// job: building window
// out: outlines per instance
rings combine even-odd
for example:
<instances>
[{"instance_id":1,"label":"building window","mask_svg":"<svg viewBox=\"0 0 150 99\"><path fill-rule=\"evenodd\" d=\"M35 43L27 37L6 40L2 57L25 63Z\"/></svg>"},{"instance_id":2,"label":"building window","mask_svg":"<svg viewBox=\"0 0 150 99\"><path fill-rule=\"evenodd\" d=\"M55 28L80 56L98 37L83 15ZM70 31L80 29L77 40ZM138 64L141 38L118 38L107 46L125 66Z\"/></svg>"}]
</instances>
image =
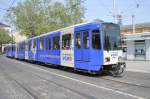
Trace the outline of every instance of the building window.
<instances>
[{"instance_id":1,"label":"building window","mask_svg":"<svg viewBox=\"0 0 150 99\"><path fill-rule=\"evenodd\" d=\"M85 48L89 48L89 33L88 32L84 32L83 35L83 47Z\"/></svg>"},{"instance_id":2,"label":"building window","mask_svg":"<svg viewBox=\"0 0 150 99\"><path fill-rule=\"evenodd\" d=\"M69 50L71 45L71 34L66 34L62 36L62 49L67 50Z\"/></svg>"},{"instance_id":3,"label":"building window","mask_svg":"<svg viewBox=\"0 0 150 99\"><path fill-rule=\"evenodd\" d=\"M145 56L145 40L137 40L139 41L135 41L135 54L136 58L138 56Z\"/></svg>"},{"instance_id":4,"label":"building window","mask_svg":"<svg viewBox=\"0 0 150 99\"><path fill-rule=\"evenodd\" d=\"M92 47L95 49L100 49L101 48L100 37L100 31L98 30L93 30L92 33Z\"/></svg>"},{"instance_id":5,"label":"building window","mask_svg":"<svg viewBox=\"0 0 150 99\"><path fill-rule=\"evenodd\" d=\"M46 38L46 50L51 50L51 39L50 38Z\"/></svg>"},{"instance_id":6,"label":"building window","mask_svg":"<svg viewBox=\"0 0 150 99\"><path fill-rule=\"evenodd\" d=\"M76 33L76 48L81 48L81 44L80 33Z\"/></svg>"},{"instance_id":7,"label":"building window","mask_svg":"<svg viewBox=\"0 0 150 99\"><path fill-rule=\"evenodd\" d=\"M54 37L53 38L53 49L55 50L59 50L60 48L60 43L59 45L60 37L58 36Z\"/></svg>"},{"instance_id":8,"label":"building window","mask_svg":"<svg viewBox=\"0 0 150 99\"><path fill-rule=\"evenodd\" d=\"M40 50L43 50L44 48L44 40L41 36L40 41Z\"/></svg>"}]
</instances>

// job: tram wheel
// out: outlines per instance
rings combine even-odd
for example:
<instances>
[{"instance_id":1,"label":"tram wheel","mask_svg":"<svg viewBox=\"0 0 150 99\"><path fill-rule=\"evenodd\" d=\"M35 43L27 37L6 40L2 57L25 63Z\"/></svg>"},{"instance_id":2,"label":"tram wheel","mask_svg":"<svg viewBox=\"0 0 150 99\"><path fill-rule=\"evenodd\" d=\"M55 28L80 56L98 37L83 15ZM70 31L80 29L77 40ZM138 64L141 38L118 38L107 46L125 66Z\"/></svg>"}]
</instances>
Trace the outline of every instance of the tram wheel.
<instances>
[{"instance_id":1,"label":"tram wheel","mask_svg":"<svg viewBox=\"0 0 150 99\"><path fill-rule=\"evenodd\" d=\"M117 64L119 65L115 67L112 72L112 76L116 77L120 77L124 76L126 65L124 64Z\"/></svg>"}]
</instances>

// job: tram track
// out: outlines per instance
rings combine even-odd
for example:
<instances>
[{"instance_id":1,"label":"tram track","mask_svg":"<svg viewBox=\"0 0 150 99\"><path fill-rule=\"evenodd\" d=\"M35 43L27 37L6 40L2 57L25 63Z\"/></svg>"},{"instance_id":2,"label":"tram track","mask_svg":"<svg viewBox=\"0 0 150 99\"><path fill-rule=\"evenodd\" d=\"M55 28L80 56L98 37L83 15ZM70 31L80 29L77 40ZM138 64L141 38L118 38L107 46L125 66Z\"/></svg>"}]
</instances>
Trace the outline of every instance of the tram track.
<instances>
[{"instance_id":1,"label":"tram track","mask_svg":"<svg viewBox=\"0 0 150 99\"><path fill-rule=\"evenodd\" d=\"M135 85L135 83L122 81L117 80L109 78L104 77L100 75L97 76L100 77L102 79L112 81L117 83L121 83L127 85L141 87L146 88L150 88L150 86L146 86L141 84L136 83ZM77 72L71 69L72 70L68 69L62 69L64 68L60 69L60 68L57 70L61 70L66 71L70 73L70 72L73 73L77 74L77 73L81 74L81 75L85 75L85 72L83 72L83 74L80 73L82 72L78 72L77 70ZM42 66L43 67L41 68L48 69L52 68L55 69L57 68L54 66L50 66L52 67L48 66L51 68L49 68L45 66L42 65ZM35 66L38 66L40 69L41 67L40 68L41 65L36 64L31 64ZM24 63L30 64L32 63L29 63L22 61ZM45 65L47 65L46 63ZM87 76L88 75L86 75L86 76ZM119 77L118 76L118 78L119 78Z\"/></svg>"},{"instance_id":2,"label":"tram track","mask_svg":"<svg viewBox=\"0 0 150 99\"><path fill-rule=\"evenodd\" d=\"M89 83L84 81L79 81L80 82L84 84L90 85L94 87L100 88L100 89L104 89L109 91L113 91L117 93L122 95L128 96L133 98L137 98L137 99L145 99L145 98L131 94L127 92L124 92L124 91L119 90L118 88L112 89L107 87L103 87L103 86L95 85L95 84ZM78 81L78 79L74 79L74 78L67 77L62 75L60 75L59 74L57 76L61 76L65 78L65 77L70 79ZM34 74L38 76L40 76L38 74ZM74 91L78 93L77 91ZM92 98L92 99L95 99L95 98ZM64 88L66 88L65 86ZM80 95L81 93L79 93ZM91 99L91 98L88 98ZM55 75L55 73L54 74ZM90 97L92 97L90 96ZM48 80L49 81L49 80ZM62 85L61 86L62 86ZM72 90L72 89L71 89ZM87 97L87 96L86 96ZM88 96L89 97L89 96Z\"/></svg>"},{"instance_id":3,"label":"tram track","mask_svg":"<svg viewBox=\"0 0 150 99\"><path fill-rule=\"evenodd\" d=\"M98 99L96 97L83 93L70 88L64 86L58 83L51 80L46 79L42 77L36 73L26 69L27 70L24 70L22 71L27 72L31 74L32 75L36 76L38 79L48 81L46 82L51 83L56 84L54 85L61 87L59 88L63 88L70 91L70 92L75 93L81 96L86 98L87 99ZM34 94L36 93L37 95L37 92L33 90L29 87L22 84L14 78L7 74L9 73L5 72L5 76L6 75L12 80L19 86L23 89L32 97L34 98L32 99L42 99L42 97L39 97ZM17 66L15 67L19 69L21 69L17 67ZM12 72L13 74L16 72ZM1 68L3 68L2 66Z\"/></svg>"},{"instance_id":4,"label":"tram track","mask_svg":"<svg viewBox=\"0 0 150 99\"><path fill-rule=\"evenodd\" d=\"M33 74L38 77L38 78L49 82L50 83L52 83L58 86L66 89L72 92L85 97L87 99L98 99L96 97L86 94L80 92L72 89L64 86L58 83L51 80L50 80L43 78L37 74L30 71L26 71L32 73Z\"/></svg>"},{"instance_id":5,"label":"tram track","mask_svg":"<svg viewBox=\"0 0 150 99\"><path fill-rule=\"evenodd\" d=\"M150 88L150 86L147 86L142 84L130 82L125 81L121 81L109 78L104 77L100 75L98 75L98 78L100 78L104 80L108 80L114 82L123 84L133 86L145 88ZM87 73L86 75L87 72L84 72L82 73L78 71L75 71L71 69L72 70L68 69L63 70L65 69L58 69L61 70L66 71L70 73L73 73L78 74L79 73L81 75L87 76ZM42 66L46 69L50 69L48 67ZM93 74L92 77L94 77ZM52 68L54 68L53 66ZM90 74L89 76L91 76ZM119 77L118 78L119 80Z\"/></svg>"},{"instance_id":6,"label":"tram track","mask_svg":"<svg viewBox=\"0 0 150 99\"><path fill-rule=\"evenodd\" d=\"M33 97L33 99L41 99L39 98L35 95L34 96L33 91L30 91L32 90L28 88L18 82L17 80L13 79L18 85L22 88L29 94L31 94L29 95Z\"/></svg>"},{"instance_id":7,"label":"tram track","mask_svg":"<svg viewBox=\"0 0 150 99\"><path fill-rule=\"evenodd\" d=\"M109 78L104 77L100 75L97 76L99 77L95 76L98 78L100 77L101 79L108 80L113 82L120 83L126 85L134 86L146 88L150 88L150 86L146 86L141 84L136 83L135 85L135 83L122 81L117 80ZM72 70L74 69L66 69L60 68L62 69L59 68L58 70L61 70L66 71L70 73L76 73L74 74L80 73L78 74L85 75L85 72L82 72L84 73L77 71ZM39 66L43 66L41 67L45 69L50 69L50 68L56 69L56 67L54 66L50 66L52 67L48 66L51 67L49 68L45 66L36 64L33 64L31 65L38 66L38 68L42 68ZM23 63L31 64L32 63L28 63L23 61ZM47 65L46 63L45 65ZM94 77L93 75L92 77ZM81 73L82 73L83 74L81 74ZM87 76L87 75L86 74L86 76ZM118 78L119 78L119 77L118 76Z\"/></svg>"},{"instance_id":8,"label":"tram track","mask_svg":"<svg viewBox=\"0 0 150 99\"><path fill-rule=\"evenodd\" d=\"M33 98L31 99L39 99L37 96L32 93L30 89L27 88L21 84L16 80L9 75L8 74L5 70L5 68L1 66L0 68L4 70L3 72L5 75L6 77L7 75L7 79L8 78L16 83L18 86L19 87L21 88ZM3 64L2 61L1 64Z\"/></svg>"},{"instance_id":9,"label":"tram track","mask_svg":"<svg viewBox=\"0 0 150 99\"><path fill-rule=\"evenodd\" d=\"M105 80L109 81L108 80L113 82L117 84L117 83L130 86L134 86L139 87L148 88L150 88L139 84L134 84L129 82L117 81L112 79L101 77L101 79ZM50 81L48 80L46 79L48 78L43 78L42 76L42 78L41 77L40 74L36 74L38 73L32 71L32 70L26 68L25 71L29 72L39 77L40 77L41 80L42 79L46 80L49 82L51 82L57 85L66 89L68 88L64 86L62 86L62 85L58 83L58 85L56 82L52 82L50 79ZM93 96L89 96L89 95L76 91L77 90L67 89L69 90L80 95L85 96L87 97L85 98L91 99L91 97L93 98L92 99L94 98L95 99ZM42 68L36 65L37 66L36 69L34 65L34 67L32 66L33 69L41 70L46 71L53 75L56 75L51 73L52 72L49 72L48 68L43 66ZM121 90L119 91L119 89L118 88L114 88L114 90L116 90L118 92L124 92ZM68 78L71 79L69 77L65 77L65 75L63 75L61 76L68 79ZM80 82L85 84L86 81L82 81ZM77 80L75 77L75 82ZM124 93L127 94L128 94L128 93L129 92L125 93L127 92ZM60 76L61 78L60 74L57 76ZM88 83L89 85L92 83ZM139 99L143 99L145 98L141 98ZM133 94L129 94L130 95L131 95ZM96 86L98 86L97 84ZM93 87L93 84L92 85Z\"/></svg>"},{"instance_id":10,"label":"tram track","mask_svg":"<svg viewBox=\"0 0 150 99\"><path fill-rule=\"evenodd\" d=\"M146 88L150 88L150 86L146 86L141 84L134 84L136 83L122 81L116 80L109 78L101 77L101 79L112 81L114 82L123 84L133 86L141 87Z\"/></svg>"}]
</instances>

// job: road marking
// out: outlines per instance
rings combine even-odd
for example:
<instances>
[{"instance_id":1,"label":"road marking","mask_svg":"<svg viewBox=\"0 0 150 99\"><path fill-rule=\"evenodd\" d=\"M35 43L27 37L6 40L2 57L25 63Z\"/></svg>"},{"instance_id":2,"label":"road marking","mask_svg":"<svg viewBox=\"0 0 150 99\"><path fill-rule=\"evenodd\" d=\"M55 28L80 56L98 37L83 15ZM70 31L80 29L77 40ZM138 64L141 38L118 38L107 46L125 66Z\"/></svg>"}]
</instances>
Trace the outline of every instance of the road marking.
<instances>
[{"instance_id":1,"label":"road marking","mask_svg":"<svg viewBox=\"0 0 150 99\"><path fill-rule=\"evenodd\" d=\"M146 73L150 73L150 71L141 70L131 69L127 69L125 70L135 72Z\"/></svg>"},{"instance_id":2,"label":"road marking","mask_svg":"<svg viewBox=\"0 0 150 99\"><path fill-rule=\"evenodd\" d=\"M52 72L48 71L44 69L38 68L37 67L35 68L40 70L51 74L54 75L68 79L78 82L88 85L93 86L97 88L103 89L106 90L111 91L124 95L128 96L139 99L145 99L145 98L138 96L127 93L115 90L108 88L100 86L90 83L79 80L71 77L69 77L62 75ZM33 68L33 67L32 66L32 68Z\"/></svg>"},{"instance_id":3,"label":"road marking","mask_svg":"<svg viewBox=\"0 0 150 99\"><path fill-rule=\"evenodd\" d=\"M35 69L46 72L50 74L54 75L68 79L69 79L73 81L79 82L83 84L89 85L100 89L104 89L105 90L110 91L123 95L138 99L145 99L145 98L138 96L128 93L116 90L114 90L110 88L105 87L90 83L79 80L71 77L69 77L62 75L52 72L48 71L49 70L42 69L38 67L32 66L32 65L20 62L21 63L25 65L34 69ZM16 62L17 62L17 61L16 60ZM28 66L29 65L31 66Z\"/></svg>"}]
</instances>

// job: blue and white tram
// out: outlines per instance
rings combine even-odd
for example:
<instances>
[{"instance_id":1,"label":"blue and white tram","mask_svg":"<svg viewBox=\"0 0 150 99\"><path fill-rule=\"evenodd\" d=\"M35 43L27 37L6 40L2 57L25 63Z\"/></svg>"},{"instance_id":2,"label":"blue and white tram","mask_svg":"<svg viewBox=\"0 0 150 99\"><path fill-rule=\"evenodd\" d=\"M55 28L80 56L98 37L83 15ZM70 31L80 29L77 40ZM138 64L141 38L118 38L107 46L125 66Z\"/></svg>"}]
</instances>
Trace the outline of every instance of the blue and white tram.
<instances>
[{"instance_id":1,"label":"blue and white tram","mask_svg":"<svg viewBox=\"0 0 150 99\"><path fill-rule=\"evenodd\" d=\"M7 45L4 49L4 51L7 57L14 58L15 56L15 45L14 44L11 44Z\"/></svg>"},{"instance_id":2,"label":"blue and white tram","mask_svg":"<svg viewBox=\"0 0 150 99\"><path fill-rule=\"evenodd\" d=\"M16 58L26 59L24 60L34 61L52 64L61 66L65 66L73 68L77 70L81 70L86 71L97 73L101 72L103 70L108 70L114 74L114 75L118 75L124 72L125 64L123 60L123 55L121 47L120 29L118 25L113 23L97 22L92 22L88 23L85 23L72 26L55 31L40 35L41 36L33 37L28 40L17 44L15 45L20 48L17 48L22 50L20 51L15 50L17 54L22 56Z\"/></svg>"}]
</instances>

